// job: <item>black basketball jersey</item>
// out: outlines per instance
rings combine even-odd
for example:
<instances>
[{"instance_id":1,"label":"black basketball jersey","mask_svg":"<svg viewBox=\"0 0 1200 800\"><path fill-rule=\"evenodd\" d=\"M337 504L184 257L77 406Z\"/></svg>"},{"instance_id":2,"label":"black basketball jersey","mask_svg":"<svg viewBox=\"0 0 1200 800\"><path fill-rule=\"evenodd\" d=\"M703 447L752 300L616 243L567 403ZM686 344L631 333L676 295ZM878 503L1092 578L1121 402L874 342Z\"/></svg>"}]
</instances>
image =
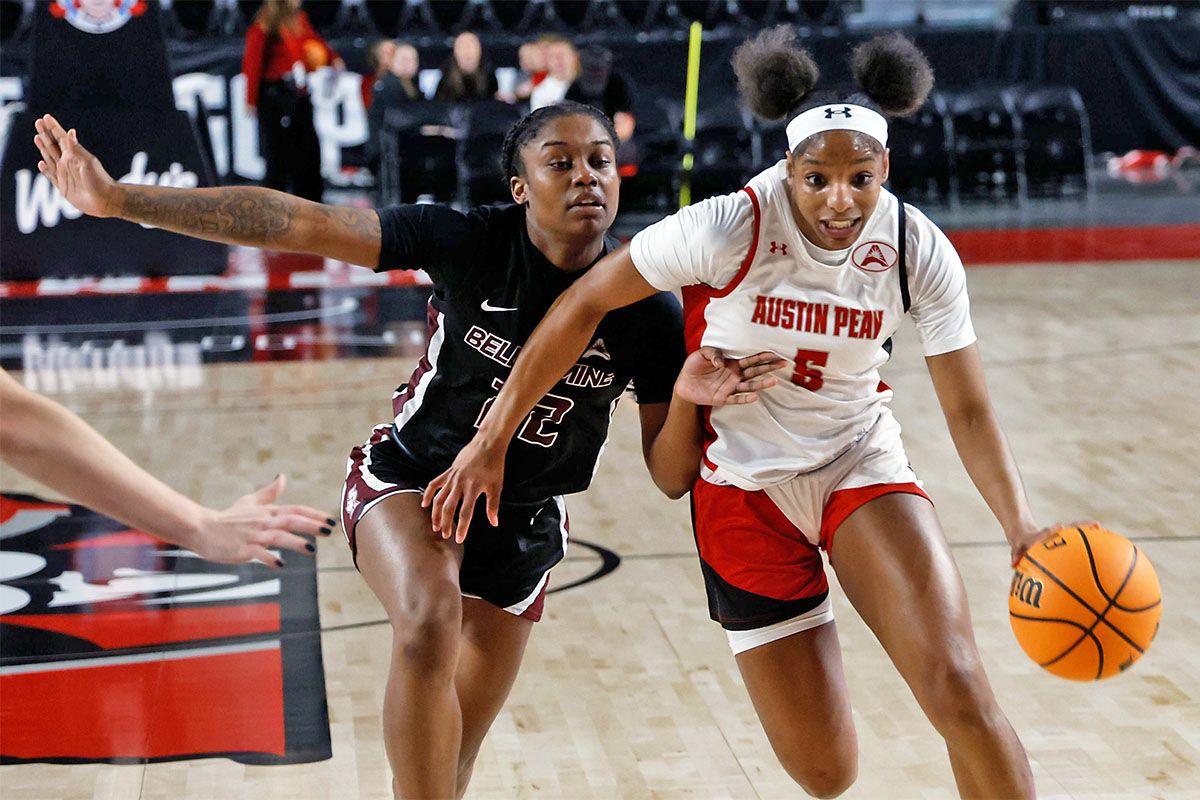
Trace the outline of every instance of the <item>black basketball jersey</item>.
<instances>
[{"instance_id":1,"label":"black basketball jersey","mask_svg":"<svg viewBox=\"0 0 1200 800\"><path fill-rule=\"evenodd\" d=\"M554 267L528 238L524 207L510 204L475 208L464 214L439 205L402 205L380 209L382 247L378 270L424 268L435 285L428 306L428 346L415 371L394 397L394 438L417 474L428 480L444 471L470 439L507 377L521 347L557 297L587 270L569 273ZM638 403L669 403L677 375L685 356L680 305L671 294L663 292L606 315L577 363L534 409L519 428L508 448L503 500L523 503L587 488L607 439L610 418L622 393L632 385ZM617 242L608 236L603 252L612 251Z\"/></svg>"}]
</instances>

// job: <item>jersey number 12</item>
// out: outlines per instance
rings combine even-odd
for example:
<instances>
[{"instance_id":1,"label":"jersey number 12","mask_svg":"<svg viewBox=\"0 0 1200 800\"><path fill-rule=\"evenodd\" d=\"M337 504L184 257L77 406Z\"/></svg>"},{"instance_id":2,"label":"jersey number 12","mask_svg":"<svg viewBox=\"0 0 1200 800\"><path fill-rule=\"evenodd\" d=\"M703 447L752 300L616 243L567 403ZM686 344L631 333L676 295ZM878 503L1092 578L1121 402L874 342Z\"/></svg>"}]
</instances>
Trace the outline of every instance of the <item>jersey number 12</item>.
<instances>
[{"instance_id":1,"label":"jersey number 12","mask_svg":"<svg viewBox=\"0 0 1200 800\"><path fill-rule=\"evenodd\" d=\"M573 407L574 403L572 399L548 393L538 402L522 424L515 437L527 443L546 448L551 447L557 439L558 431L552 428L558 425ZM475 422L475 428L479 427L495 399L494 395L485 401ZM492 389L499 392L504 382L498 378L493 378Z\"/></svg>"}]
</instances>

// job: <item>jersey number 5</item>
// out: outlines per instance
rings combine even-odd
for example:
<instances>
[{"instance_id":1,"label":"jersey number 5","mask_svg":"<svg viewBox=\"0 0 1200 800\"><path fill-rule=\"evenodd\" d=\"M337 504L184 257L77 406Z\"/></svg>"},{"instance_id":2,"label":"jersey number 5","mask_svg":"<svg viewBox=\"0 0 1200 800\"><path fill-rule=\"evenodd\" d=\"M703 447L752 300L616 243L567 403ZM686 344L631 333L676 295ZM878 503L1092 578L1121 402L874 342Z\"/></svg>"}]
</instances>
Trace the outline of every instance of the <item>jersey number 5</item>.
<instances>
[{"instance_id":1,"label":"jersey number 5","mask_svg":"<svg viewBox=\"0 0 1200 800\"><path fill-rule=\"evenodd\" d=\"M823 375L819 368L826 365L829 356L828 352L799 349L795 357L795 368L790 380L794 383L810 391L818 391L823 385Z\"/></svg>"},{"instance_id":2,"label":"jersey number 5","mask_svg":"<svg viewBox=\"0 0 1200 800\"><path fill-rule=\"evenodd\" d=\"M568 398L548 393L538 402L522 424L515 437L527 443L550 449L557 439L558 431L552 429L560 423L573 407L574 401ZM485 401L475 422L475 428L479 427L495 399L494 395ZM499 392L504 382L498 378L494 378L492 384L493 389Z\"/></svg>"}]
</instances>

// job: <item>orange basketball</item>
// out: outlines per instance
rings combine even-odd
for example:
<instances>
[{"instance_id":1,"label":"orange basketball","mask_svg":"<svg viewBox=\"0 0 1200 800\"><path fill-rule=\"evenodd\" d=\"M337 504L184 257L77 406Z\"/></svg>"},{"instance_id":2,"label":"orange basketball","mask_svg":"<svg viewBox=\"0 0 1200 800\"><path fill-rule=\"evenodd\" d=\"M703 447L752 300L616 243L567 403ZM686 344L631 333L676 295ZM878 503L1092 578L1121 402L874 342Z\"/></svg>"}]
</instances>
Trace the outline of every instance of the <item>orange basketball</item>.
<instances>
[{"instance_id":1,"label":"orange basketball","mask_svg":"<svg viewBox=\"0 0 1200 800\"><path fill-rule=\"evenodd\" d=\"M1064 678L1080 681L1106 679L1129 668L1145 653L1157 631L1162 610L1161 589L1154 568L1141 550L1125 537L1096 525L1066 529L1030 549L1014 571L1009 598L1010 622L1018 642L1027 655L1047 671Z\"/></svg>"}]
</instances>

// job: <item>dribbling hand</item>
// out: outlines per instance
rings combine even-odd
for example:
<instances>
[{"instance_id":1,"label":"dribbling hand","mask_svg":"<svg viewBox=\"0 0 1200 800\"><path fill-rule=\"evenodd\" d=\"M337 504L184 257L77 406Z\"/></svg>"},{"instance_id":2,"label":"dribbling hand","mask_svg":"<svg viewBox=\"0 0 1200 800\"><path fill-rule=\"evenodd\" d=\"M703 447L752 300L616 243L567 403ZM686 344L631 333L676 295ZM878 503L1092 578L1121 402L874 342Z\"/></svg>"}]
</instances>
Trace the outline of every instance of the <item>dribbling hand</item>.
<instances>
[{"instance_id":1,"label":"dribbling hand","mask_svg":"<svg viewBox=\"0 0 1200 800\"><path fill-rule=\"evenodd\" d=\"M1011 548L1011 567L1015 569L1020 561L1033 546L1065 529L1080 527L1099 526L1097 521L1077 521L1066 525L1058 524L1039 529L1031 528L1024 530L1005 533Z\"/></svg>"},{"instance_id":2,"label":"dribbling hand","mask_svg":"<svg viewBox=\"0 0 1200 800\"><path fill-rule=\"evenodd\" d=\"M275 547L307 554L315 553L315 546L300 534L329 536L335 521L316 509L302 505L274 505L286 485L286 476L280 475L264 487L240 498L224 510L203 509L197 528L186 544L203 559L219 563L235 564L259 561L272 568L282 567L283 563L269 548Z\"/></svg>"},{"instance_id":3,"label":"dribbling hand","mask_svg":"<svg viewBox=\"0 0 1200 800\"><path fill-rule=\"evenodd\" d=\"M759 391L772 387L779 381L768 374L787 365L787 361L770 352L762 352L740 359L726 358L720 350L710 347L703 347L688 356L675 383L675 393L682 399L697 405L717 407L725 405L757 402Z\"/></svg>"},{"instance_id":4,"label":"dribbling hand","mask_svg":"<svg viewBox=\"0 0 1200 800\"><path fill-rule=\"evenodd\" d=\"M120 212L119 187L94 155L79 144L74 128L68 133L52 115L47 114L35 121L36 134L34 141L42 157L37 167L70 203L85 214L100 217L116 216Z\"/></svg>"}]
</instances>

